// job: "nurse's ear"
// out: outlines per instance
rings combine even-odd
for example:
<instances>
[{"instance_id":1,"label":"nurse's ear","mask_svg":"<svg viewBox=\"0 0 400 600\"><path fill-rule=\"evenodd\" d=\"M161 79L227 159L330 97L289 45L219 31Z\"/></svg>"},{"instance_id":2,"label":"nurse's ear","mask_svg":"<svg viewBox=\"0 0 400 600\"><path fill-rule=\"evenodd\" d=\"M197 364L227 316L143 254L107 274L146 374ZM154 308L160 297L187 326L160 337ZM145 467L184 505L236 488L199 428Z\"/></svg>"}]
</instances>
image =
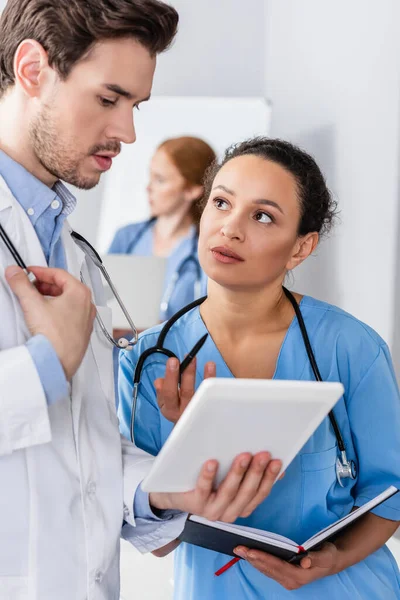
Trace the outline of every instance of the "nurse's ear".
<instances>
[{"instance_id":1,"label":"nurse's ear","mask_svg":"<svg viewBox=\"0 0 400 600\"><path fill-rule=\"evenodd\" d=\"M20 43L16 51L14 58L14 64L15 82L24 95L30 98L36 98L40 96L44 85L48 81L50 76L53 80L56 75L55 71L49 66L48 56L42 45L35 40L27 39Z\"/></svg>"},{"instance_id":2,"label":"nurse's ear","mask_svg":"<svg viewBox=\"0 0 400 600\"><path fill-rule=\"evenodd\" d=\"M185 201L191 203L198 199L202 196L204 191L204 187L202 185L192 184L188 184L184 191L184 197Z\"/></svg>"},{"instance_id":3,"label":"nurse's ear","mask_svg":"<svg viewBox=\"0 0 400 600\"><path fill-rule=\"evenodd\" d=\"M292 256L286 265L286 269L289 271L293 269L298 266L313 253L318 244L319 238L319 234L316 232L311 232L302 237L298 237L295 244L293 248Z\"/></svg>"}]
</instances>

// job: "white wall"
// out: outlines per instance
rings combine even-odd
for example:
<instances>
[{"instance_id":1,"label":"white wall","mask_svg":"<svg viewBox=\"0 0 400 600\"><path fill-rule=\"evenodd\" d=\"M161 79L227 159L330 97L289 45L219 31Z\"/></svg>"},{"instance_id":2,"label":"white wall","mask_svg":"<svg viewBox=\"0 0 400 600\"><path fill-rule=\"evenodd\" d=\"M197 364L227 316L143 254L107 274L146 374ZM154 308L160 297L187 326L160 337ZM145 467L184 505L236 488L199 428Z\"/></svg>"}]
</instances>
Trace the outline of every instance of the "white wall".
<instances>
[{"instance_id":1,"label":"white wall","mask_svg":"<svg viewBox=\"0 0 400 600\"><path fill-rule=\"evenodd\" d=\"M313 153L325 172L330 186L339 202L342 223L336 228L336 235L320 247L319 256L295 275L296 287L338 304L373 326L388 341L392 343L395 301L395 280L398 227L399 126L400 64L400 37L398 31L400 19L400 3L396 0L338 0L334 1L306 0L267 0L266 29L266 93L273 103L272 134L294 141Z\"/></svg>"},{"instance_id":2,"label":"white wall","mask_svg":"<svg viewBox=\"0 0 400 600\"><path fill-rule=\"evenodd\" d=\"M262 96L264 89L265 57L263 50L263 43L265 32L265 0L184 0L165 0L178 10L180 17L179 32L172 48L160 57L153 90L154 95L213 96ZM0 11L4 8L7 0L0 0Z\"/></svg>"},{"instance_id":3,"label":"white wall","mask_svg":"<svg viewBox=\"0 0 400 600\"><path fill-rule=\"evenodd\" d=\"M177 9L180 17L179 32L173 47L166 53L160 56L153 93L157 95L209 96L262 96L264 89L265 57L263 50L263 42L265 34L265 0L186 0L165 0Z\"/></svg>"}]
</instances>

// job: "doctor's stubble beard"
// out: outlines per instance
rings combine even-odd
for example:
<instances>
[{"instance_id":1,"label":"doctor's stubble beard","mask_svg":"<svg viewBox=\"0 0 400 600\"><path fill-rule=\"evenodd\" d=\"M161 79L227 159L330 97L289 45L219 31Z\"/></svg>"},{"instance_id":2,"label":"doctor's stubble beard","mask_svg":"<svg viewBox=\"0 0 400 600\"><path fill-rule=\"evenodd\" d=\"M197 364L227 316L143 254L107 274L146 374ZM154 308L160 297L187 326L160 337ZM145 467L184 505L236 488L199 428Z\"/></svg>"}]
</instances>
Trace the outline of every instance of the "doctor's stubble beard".
<instances>
[{"instance_id":1,"label":"doctor's stubble beard","mask_svg":"<svg viewBox=\"0 0 400 600\"><path fill-rule=\"evenodd\" d=\"M31 125L29 132L29 138L33 149L37 158L42 166L53 176L80 189L89 190L93 188L99 183L101 172L96 176L90 177L84 176L80 171L80 165L90 156L100 152L108 152L119 153L121 149L121 145L116 141L106 144L93 146L87 153L77 154L75 148L72 138L64 140L58 131L49 105L45 105Z\"/></svg>"}]
</instances>

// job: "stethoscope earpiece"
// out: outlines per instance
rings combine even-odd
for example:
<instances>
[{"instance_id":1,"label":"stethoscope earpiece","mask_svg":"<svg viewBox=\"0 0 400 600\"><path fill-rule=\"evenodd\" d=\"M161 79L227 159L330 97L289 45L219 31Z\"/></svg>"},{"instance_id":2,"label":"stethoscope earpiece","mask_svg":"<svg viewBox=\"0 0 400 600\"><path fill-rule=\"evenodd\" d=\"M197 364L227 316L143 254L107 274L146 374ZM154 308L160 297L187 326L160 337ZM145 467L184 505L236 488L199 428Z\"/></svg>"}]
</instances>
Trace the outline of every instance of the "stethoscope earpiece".
<instances>
[{"instance_id":1,"label":"stethoscope earpiece","mask_svg":"<svg viewBox=\"0 0 400 600\"><path fill-rule=\"evenodd\" d=\"M133 344L132 344L125 338L120 338L117 343L119 348L127 350L132 350L133 348Z\"/></svg>"}]
</instances>

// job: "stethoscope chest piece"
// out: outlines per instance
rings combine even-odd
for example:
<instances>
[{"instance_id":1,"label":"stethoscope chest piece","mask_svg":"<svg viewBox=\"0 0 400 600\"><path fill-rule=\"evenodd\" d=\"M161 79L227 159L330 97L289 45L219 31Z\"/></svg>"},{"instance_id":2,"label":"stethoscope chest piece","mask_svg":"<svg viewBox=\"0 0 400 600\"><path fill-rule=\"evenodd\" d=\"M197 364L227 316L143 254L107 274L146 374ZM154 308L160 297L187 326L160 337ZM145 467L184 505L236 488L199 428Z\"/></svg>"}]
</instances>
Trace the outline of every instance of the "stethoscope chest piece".
<instances>
[{"instance_id":1,"label":"stethoscope chest piece","mask_svg":"<svg viewBox=\"0 0 400 600\"><path fill-rule=\"evenodd\" d=\"M353 460L347 461L346 457L343 461L337 456L336 463L336 474L337 480L340 486L344 487L343 479L349 479L354 480L357 475L357 471L355 463Z\"/></svg>"}]
</instances>

